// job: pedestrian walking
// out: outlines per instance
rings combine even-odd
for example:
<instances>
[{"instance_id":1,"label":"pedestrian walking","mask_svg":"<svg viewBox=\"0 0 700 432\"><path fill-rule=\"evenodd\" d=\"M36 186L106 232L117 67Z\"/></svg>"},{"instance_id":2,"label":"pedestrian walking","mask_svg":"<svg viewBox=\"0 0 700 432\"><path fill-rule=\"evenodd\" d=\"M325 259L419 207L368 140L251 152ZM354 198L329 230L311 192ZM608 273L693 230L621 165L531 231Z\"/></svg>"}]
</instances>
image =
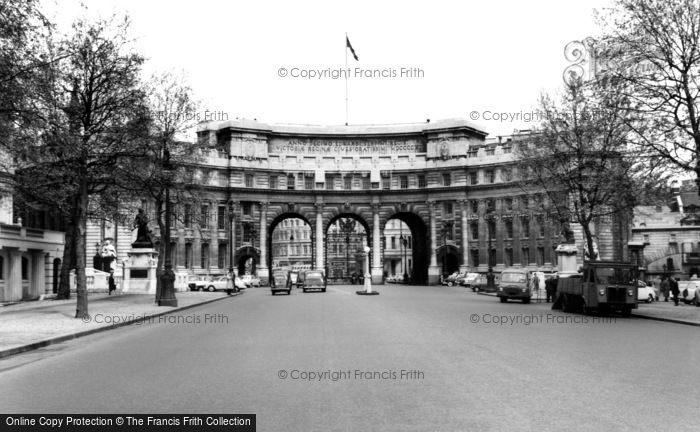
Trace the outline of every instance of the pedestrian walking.
<instances>
[{"instance_id":1,"label":"pedestrian walking","mask_svg":"<svg viewBox=\"0 0 700 432\"><path fill-rule=\"evenodd\" d=\"M552 302L554 298L554 297L553 293L556 288L556 281L555 277L551 277L545 281L546 298L546 302L549 303L551 298Z\"/></svg>"},{"instance_id":2,"label":"pedestrian walking","mask_svg":"<svg viewBox=\"0 0 700 432\"><path fill-rule=\"evenodd\" d=\"M663 296L665 302L668 302L670 289L670 282L667 276L662 276L662 280L660 285L660 289Z\"/></svg>"},{"instance_id":3,"label":"pedestrian walking","mask_svg":"<svg viewBox=\"0 0 700 432\"><path fill-rule=\"evenodd\" d=\"M110 269L108 281L108 294L111 295L112 291L116 291L116 285L114 277L114 270Z\"/></svg>"},{"instance_id":4,"label":"pedestrian walking","mask_svg":"<svg viewBox=\"0 0 700 432\"><path fill-rule=\"evenodd\" d=\"M669 279L670 290L673 297L674 305L677 306L679 305L679 288L677 280L672 276Z\"/></svg>"}]
</instances>

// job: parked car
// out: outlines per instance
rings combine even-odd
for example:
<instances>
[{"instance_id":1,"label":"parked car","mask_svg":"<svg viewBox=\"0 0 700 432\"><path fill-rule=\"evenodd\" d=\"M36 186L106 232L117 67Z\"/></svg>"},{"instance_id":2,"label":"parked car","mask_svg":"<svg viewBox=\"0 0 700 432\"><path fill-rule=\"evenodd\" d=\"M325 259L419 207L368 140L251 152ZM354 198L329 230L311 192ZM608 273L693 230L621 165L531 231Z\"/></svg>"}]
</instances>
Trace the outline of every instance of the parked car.
<instances>
[{"instance_id":1,"label":"parked car","mask_svg":"<svg viewBox=\"0 0 700 432\"><path fill-rule=\"evenodd\" d=\"M245 285L248 287L260 287L261 283L260 279L256 276L250 274L246 274L241 276L240 277Z\"/></svg>"},{"instance_id":2,"label":"parked car","mask_svg":"<svg viewBox=\"0 0 700 432\"><path fill-rule=\"evenodd\" d=\"M456 272L449 276L445 279L443 281L443 285L451 286L456 285L462 285L462 282L467 279L467 278L470 273L466 272L461 273L457 272Z\"/></svg>"},{"instance_id":3,"label":"parked car","mask_svg":"<svg viewBox=\"0 0 700 432\"><path fill-rule=\"evenodd\" d=\"M225 290L229 289L229 279L225 276L221 276L219 277L212 277L205 279L201 280L191 281L188 285L190 290L195 291L205 291L213 292L219 290ZM238 282L236 283L236 287L240 289L245 288L245 284L237 278Z\"/></svg>"},{"instance_id":4,"label":"parked car","mask_svg":"<svg viewBox=\"0 0 700 432\"><path fill-rule=\"evenodd\" d=\"M678 281L679 289L679 296L680 300L687 304L694 304L700 308L700 279L692 279L688 281Z\"/></svg>"},{"instance_id":5,"label":"parked car","mask_svg":"<svg viewBox=\"0 0 700 432\"><path fill-rule=\"evenodd\" d=\"M326 293L326 283L324 275L322 271L318 270L308 270L303 273L302 279L303 283L302 288L305 293L309 290L319 290Z\"/></svg>"},{"instance_id":6,"label":"parked car","mask_svg":"<svg viewBox=\"0 0 700 432\"><path fill-rule=\"evenodd\" d=\"M442 278L441 283L443 285L451 286L455 285L455 282L456 278L461 274L457 271L451 274L446 276Z\"/></svg>"},{"instance_id":7,"label":"parked car","mask_svg":"<svg viewBox=\"0 0 700 432\"><path fill-rule=\"evenodd\" d=\"M478 273L467 273L466 277L465 278L461 280L460 285L467 287L472 289L472 291L477 291L477 286L478 288L477 281L478 279L481 275Z\"/></svg>"},{"instance_id":8,"label":"parked car","mask_svg":"<svg viewBox=\"0 0 700 432\"><path fill-rule=\"evenodd\" d=\"M273 296L278 292L286 292L289 296L291 293L291 284L288 279L288 273L282 269L277 271L273 271L272 277L270 282L271 292Z\"/></svg>"},{"instance_id":9,"label":"parked car","mask_svg":"<svg viewBox=\"0 0 700 432\"><path fill-rule=\"evenodd\" d=\"M648 286L644 281L638 280L637 301L642 302L650 303L657 299L656 293L653 286Z\"/></svg>"},{"instance_id":10,"label":"parked car","mask_svg":"<svg viewBox=\"0 0 700 432\"><path fill-rule=\"evenodd\" d=\"M387 283L403 283L403 276L399 275L390 275L392 276L388 276L385 281Z\"/></svg>"}]
</instances>

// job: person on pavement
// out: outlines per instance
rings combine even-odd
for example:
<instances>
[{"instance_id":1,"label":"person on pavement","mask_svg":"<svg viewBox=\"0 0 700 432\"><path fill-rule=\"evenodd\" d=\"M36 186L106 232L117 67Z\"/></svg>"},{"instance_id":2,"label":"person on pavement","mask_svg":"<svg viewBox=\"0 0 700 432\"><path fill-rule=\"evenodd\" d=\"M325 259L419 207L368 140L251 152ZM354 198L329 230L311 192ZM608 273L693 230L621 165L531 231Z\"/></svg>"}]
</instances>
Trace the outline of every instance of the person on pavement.
<instances>
[{"instance_id":1,"label":"person on pavement","mask_svg":"<svg viewBox=\"0 0 700 432\"><path fill-rule=\"evenodd\" d=\"M663 296L665 302L668 302L670 289L670 282L667 276L662 276L662 280L660 285L660 289Z\"/></svg>"},{"instance_id":2,"label":"person on pavement","mask_svg":"<svg viewBox=\"0 0 700 432\"><path fill-rule=\"evenodd\" d=\"M116 291L116 285L114 277L114 270L111 269L109 273L108 284L108 294L111 295L112 291Z\"/></svg>"},{"instance_id":3,"label":"person on pavement","mask_svg":"<svg viewBox=\"0 0 700 432\"><path fill-rule=\"evenodd\" d=\"M677 306L679 305L679 288L677 280L672 276L669 279L670 290L673 297L674 305Z\"/></svg>"}]
</instances>

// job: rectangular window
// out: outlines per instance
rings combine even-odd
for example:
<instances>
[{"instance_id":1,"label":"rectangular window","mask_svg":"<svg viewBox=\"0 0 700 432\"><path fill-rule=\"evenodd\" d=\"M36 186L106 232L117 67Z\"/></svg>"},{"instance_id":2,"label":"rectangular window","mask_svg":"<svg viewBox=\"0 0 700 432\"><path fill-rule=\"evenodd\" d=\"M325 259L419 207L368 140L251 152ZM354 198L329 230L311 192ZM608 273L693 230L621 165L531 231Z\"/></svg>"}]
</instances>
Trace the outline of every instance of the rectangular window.
<instances>
[{"instance_id":1,"label":"rectangular window","mask_svg":"<svg viewBox=\"0 0 700 432\"><path fill-rule=\"evenodd\" d=\"M186 228L191 228L192 222L192 207L190 204L186 204L185 207L184 224Z\"/></svg>"},{"instance_id":2,"label":"rectangular window","mask_svg":"<svg viewBox=\"0 0 700 432\"><path fill-rule=\"evenodd\" d=\"M217 229L222 230L226 229L226 206L220 206L222 205L218 206L217 215Z\"/></svg>"},{"instance_id":3,"label":"rectangular window","mask_svg":"<svg viewBox=\"0 0 700 432\"><path fill-rule=\"evenodd\" d=\"M451 184L451 174L449 173L445 173L442 175L443 179L443 186L450 186Z\"/></svg>"},{"instance_id":4,"label":"rectangular window","mask_svg":"<svg viewBox=\"0 0 700 432\"><path fill-rule=\"evenodd\" d=\"M472 249L471 252L471 265L472 267L476 267L479 266L479 253L478 249Z\"/></svg>"},{"instance_id":5,"label":"rectangular window","mask_svg":"<svg viewBox=\"0 0 700 432\"><path fill-rule=\"evenodd\" d=\"M529 199L527 196L523 196L519 199L521 199L521 208L524 209L525 209L529 208Z\"/></svg>"},{"instance_id":6,"label":"rectangular window","mask_svg":"<svg viewBox=\"0 0 700 432\"><path fill-rule=\"evenodd\" d=\"M203 269L208 269L209 267L209 244L205 243L201 243L201 251L200 264Z\"/></svg>"},{"instance_id":7,"label":"rectangular window","mask_svg":"<svg viewBox=\"0 0 700 432\"><path fill-rule=\"evenodd\" d=\"M478 183L478 173L474 171L469 173L470 183L472 185L477 185Z\"/></svg>"},{"instance_id":8,"label":"rectangular window","mask_svg":"<svg viewBox=\"0 0 700 432\"><path fill-rule=\"evenodd\" d=\"M362 189L366 190L371 189L371 184L369 175L362 177Z\"/></svg>"},{"instance_id":9,"label":"rectangular window","mask_svg":"<svg viewBox=\"0 0 700 432\"><path fill-rule=\"evenodd\" d=\"M207 205L202 205L200 211L200 227L204 228L208 228L209 226L210 221L209 214L209 206Z\"/></svg>"},{"instance_id":10,"label":"rectangular window","mask_svg":"<svg viewBox=\"0 0 700 432\"><path fill-rule=\"evenodd\" d=\"M253 237L252 235L254 226L250 223L246 223L243 227L243 242L246 243L252 243L252 239Z\"/></svg>"},{"instance_id":11,"label":"rectangular window","mask_svg":"<svg viewBox=\"0 0 700 432\"><path fill-rule=\"evenodd\" d=\"M478 212L478 201L474 200L471 200L470 203L470 212L473 214L477 214Z\"/></svg>"},{"instance_id":12,"label":"rectangular window","mask_svg":"<svg viewBox=\"0 0 700 432\"><path fill-rule=\"evenodd\" d=\"M453 213L453 204L449 202L445 202L447 203L444 203L444 211L445 215L452 215Z\"/></svg>"},{"instance_id":13,"label":"rectangular window","mask_svg":"<svg viewBox=\"0 0 700 432\"><path fill-rule=\"evenodd\" d=\"M496 225L495 221L491 220L490 219L487 223L488 233L489 237L492 241L496 239Z\"/></svg>"},{"instance_id":14,"label":"rectangular window","mask_svg":"<svg viewBox=\"0 0 700 432\"><path fill-rule=\"evenodd\" d=\"M3 274L4 268L4 260L2 256L0 256L0 280L3 280L4 278Z\"/></svg>"},{"instance_id":15,"label":"rectangular window","mask_svg":"<svg viewBox=\"0 0 700 432\"><path fill-rule=\"evenodd\" d=\"M269 178L269 188L272 189L277 189L278 187L278 176L274 175L271 175Z\"/></svg>"},{"instance_id":16,"label":"rectangular window","mask_svg":"<svg viewBox=\"0 0 700 432\"><path fill-rule=\"evenodd\" d=\"M513 237L513 223L512 219L506 219L504 222L505 226L505 230L506 238L508 239L512 239Z\"/></svg>"},{"instance_id":17,"label":"rectangular window","mask_svg":"<svg viewBox=\"0 0 700 432\"><path fill-rule=\"evenodd\" d=\"M395 236L392 236L391 239L391 249L395 249L396 247L396 240Z\"/></svg>"},{"instance_id":18,"label":"rectangular window","mask_svg":"<svg viewBox=\"0 0 700 432\"><path fill-rule=\"evenodd\" d=\"M544 218L541 214L536 217L537 224L538 236L539 238L543 238L545 234L545 223Z\"/></svg>"},{"instance_id":19,"label":"rectangular window","mask_svg":"<svg viewBox=\"0 0 700 432\"><path fill-rule=\"evenodd\" d=\"M295 178L294 174L288 174L287 177L287 189L290 190L294 190L295 188Z\"/></svg>"},{"instance_id":20,"label":"rectangular window","mask_svg":"<svg viewBox=\"0 0 700 432\"><path fill-rule=\"evenodd\" d=\"M489 156L493 156L495 153L495 149L493 148L487 148L486 151L486 155Z\"/></svg>"},{"instance_id":21,"label":"rectangular window","mask_svg":"<svg viewBox=\"0 0 700 432\"><path fill-rule=\"evenodd\" d=\"M426 186L426 179L425 175L418 175L418 188L425 188Z\"/></svg>"},{"instance_id":22,"label":"rectangular window","mask_svg":"<svg viewBox=\"0 0 700 432\"><path fill-rule=\"evenodd\" d=\"M503 146L502 149L502 153L505 154L510 154L512 152L512 148L509 144L509 146Z\"/></svg>"},{"instance_id":23,"label":"rectangular window","mask_svg":"<svg viewBox=\"0 0 700 432\"><path fill-rule=\"evenodd\" d=\"M308 176L307 175L304 179L305 189L310 190L314 189L314 177Z\"/></svg>"},{"instance_id":24,"label":"rectangular window","mask_svg":"<svg viewBox=\"0 0 700 432\"><path fill-rule=\"evenodd\" d=\"M537 265L540 266L544 265L544 248L542 247L538 247L537 250Z\"/></svg>"},{"instance_id":25,"label":"rectangular window","mask_svg":"<svg viewBox=\"0 0 700 432\"><path fill-rule=\"evenodd\" d=\"M526 215L525 217L521 217L521 237L524 238L529 238L530 236L530 223L529 219Z\"/></svg>"},{"instance_id":26,"label":"rectangular window","mask_svg":"<svg viewBox=\"0 0 700 432\"><path fill-rule=\"evenodd\" d=\"M504 263L506 267L509 267L513 265L513 249L511 248L506 248L504 252L504 257L505 263Z\"/></svg>"},{"instance_id":27,"label":"rectangular window","mask_svg":"<svg viewBox=\"0 0 700 432\"><path fill-rule=\"evenodd\" d=\"M344 189L347 190L351 190L352 188L352 176L350 175L346 175L344 178Z\"/></svg>"},{"instance_id":28,"label":"rectangular window","mask_svg":"<svg viewBox=\"0 0 700 432\"><path fill-rule=\"evenodd\" d=\"M390 189L391 185L391 178L388 176L383 176L382 179L382 189Z\"/></svg>"},{"instance_id":29,"label":"rectangular window","mask_svg":"<svg viewBox=\"0 0 700 432\"><path fill-rule=\"evenodd\" d=\"M476 158L478 154L478 153L477 149L471 148L470 148L467 153L467 157L470 158Z\"/></svg>"},{"instance_id":30,"label":"rectangular window","mask_svg":"<svg viewBox=\"0 0 700 432\"><path fill-rule=\"evenodd\" d=\"M227 250L227 244L225 243L220 243L218 246L218 268L222 269L226 268Z\"/></svg>"},{"instance_id":31,"label":"rectangular window","mask_svg":"<svg viewBox=\"0 0 700 432\"><path fill-rule=\"evenodd\" d=\"M251 174L246 174L245 177L245 187L250 188L252 188L254 185L254 176Z\"/></svg>"},{"instance_id":32,"label":"rectangular window","mask_svg":"<svg viewBox=\"0 0 700 432\"><path fill-rule=\"evenodd\" d=\"M528 247L524 247L523 249L522 247L522 257L521 264L526 265L530 263L529 250L529 248Z\"/></svg>"},{"instance_id":33,"label":"rectangular window","mask_svg":"<svg viewBox=\"0 0 700 432\"><path fill-rule=\"evenodd\" d=\"M400 188L403 189L407 189L408 187L408 176L400 176Z\"/></svg>"},{"instance_id":34,"label":"rectangular window","mask_svg":"<svg viewBox=\"0 0 700 432\"><path fill-rule=\"evenodd\" d=\"M471 238L473 240L478 240L479 238L479 229L478 224L477 222L473 222L470 224Z\"/></svg>"},{"instance_id":35,"label":"rectangular window","mask_svg":"<svg viewBox=\"0 0 700 432\"><path fill-rule=\"evenodd\" d=\"M505 200L505 204L506 210L511 211L513 210L513 199L511 198L506 198Z\"/></svg>"},{"instance_id":36,"label":"rectangular window","mask_svg":"<svg viewBox=\"0 0 700 432\"><path fill-rule=\"evenodd\" d=\"M325 189L328 190L334 190L334 176L332 175L327 175L329 174L325 175Z\"/></svg>"},{"instance_id":37,"label":"rectangular window","mask_svg":"<svg viewBox=\"0 0 700 432\"><path fill-rule=\"evenodd\" d=\"M486 174L486 183L493 184L495 181L495 174L494 170L487 170L485 174Z\"/></svg>"},{"instance_id":38,"label":"rectangular window","mask_svg":"<svg viewBox=\"0 0 700 432\"><path fill-rule=\"evenodd\" d=\"M247 202L242 204L242 208L243 212L244 215L251 216L252 214L252 207L251 203L247 203Z\"/></svg>"}]
</instances>

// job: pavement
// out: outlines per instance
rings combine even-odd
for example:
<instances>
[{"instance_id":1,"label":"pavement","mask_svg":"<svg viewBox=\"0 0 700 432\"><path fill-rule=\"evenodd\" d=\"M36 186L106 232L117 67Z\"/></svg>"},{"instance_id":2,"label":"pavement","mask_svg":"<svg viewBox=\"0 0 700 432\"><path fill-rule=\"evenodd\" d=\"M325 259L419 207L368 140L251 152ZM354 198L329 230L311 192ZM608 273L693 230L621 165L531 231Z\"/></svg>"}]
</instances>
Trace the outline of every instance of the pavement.
<instances>
[{"instance_id":1,"label":"pavement","mask_svg":"<svg viewBox=\"0 0 700 432\"><path fill-rule=\"evenodd\" d=\"M686 304L681 301L678 307L674 305L673 301L664 302L663 300L649 303L638 303L638 308L632 311L632 316L634 317L695 326L700 326L700 307L690 304ZM496 293L477 292L478 294L496 297ZM538 301L533 298L532 303L545 303L545 298Z\"/></svg>"},{"instance_id":2,"label":"pavement","mask_svg":"<svg viewBox=\"0 0 700 432\"><path fill-rule=\"evenodd\" d=\"M76 309L76 298L73 292L69 300L57 300L53 298L47 298L34 301L0 304L0 358L39 348L71 339L127 325L141 322L147 319L191 308L200 305L239 295L245 291L228 296L225 292L177 292L176 296L178 303L177 307L157 306L154 295L142 294L127 294L116 291L110 295L98 292L88 294L88 310L90 317L83 320L74 318Z\"/></svg>"}]
</instances>

